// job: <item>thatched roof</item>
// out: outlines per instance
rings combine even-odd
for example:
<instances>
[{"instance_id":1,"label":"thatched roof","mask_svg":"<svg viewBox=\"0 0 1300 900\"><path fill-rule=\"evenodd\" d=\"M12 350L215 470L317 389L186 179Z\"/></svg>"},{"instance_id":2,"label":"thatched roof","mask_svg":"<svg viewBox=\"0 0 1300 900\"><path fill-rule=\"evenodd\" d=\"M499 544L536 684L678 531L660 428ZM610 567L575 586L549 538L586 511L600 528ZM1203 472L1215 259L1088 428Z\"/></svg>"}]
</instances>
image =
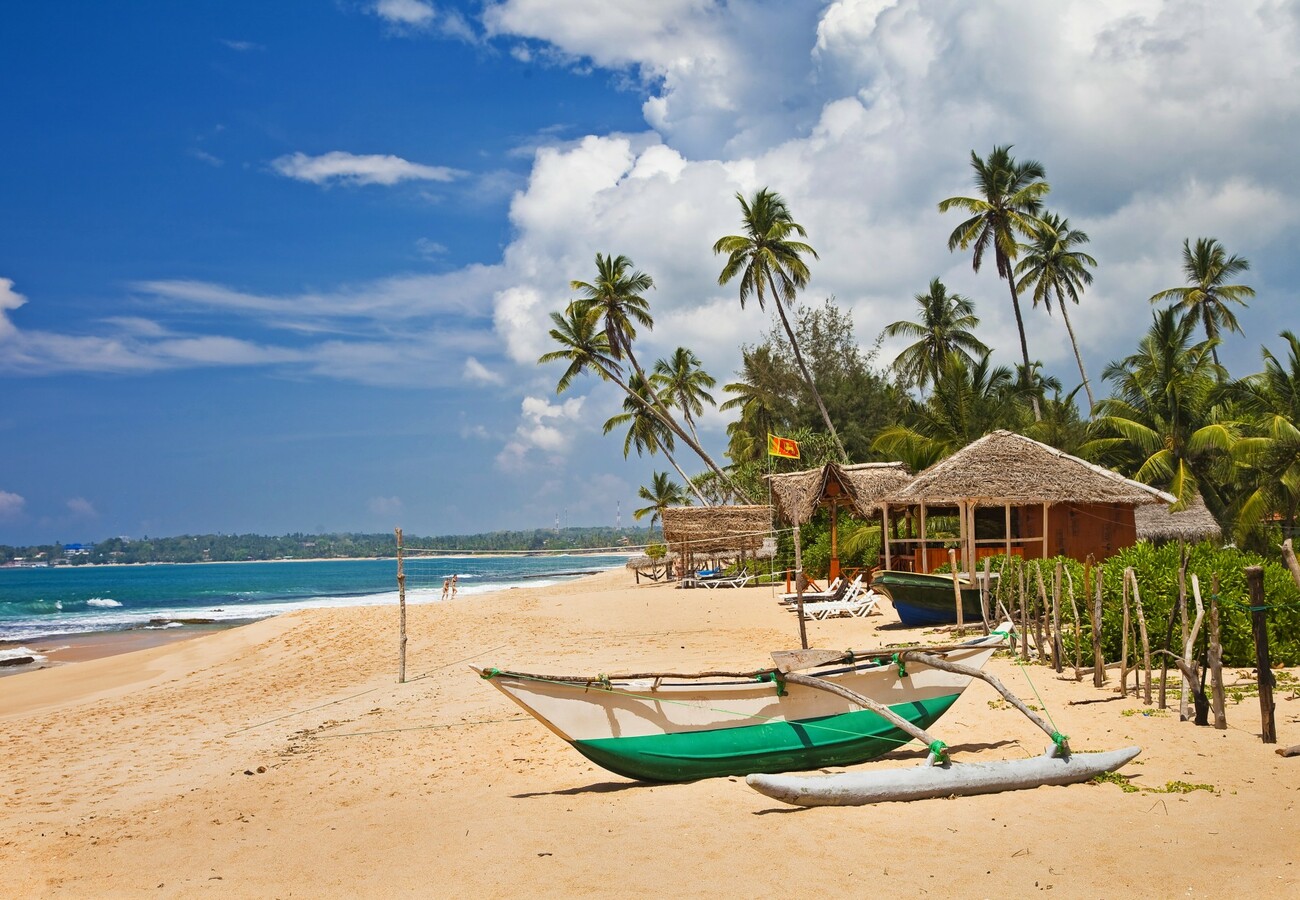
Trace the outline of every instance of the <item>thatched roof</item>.
<instances>
[{"instance_id":1,"label":"thatched roof","mask_svg":"<svg viewBox=\"0 0 1300 900\"><path fill-rule=\"evenodd\" d=\"M630 557L625 564L625 568L632 570L649 568L656 565L662 565L677 558L677 554L672 552L668 552L658 559L653 559L644 553L636 556Z\"/></svg>"},{"instance_id":2,"label":"thatched roof","mask_svg":"<svg viewBox=\"0 0 1300 900\"><path fill-rule=\"evenodd\" d=\"M1018 434L1000 430L983 437L917 475L909 485L885 498L890 504L954 504L960 501L976 501L989 504L1090 503L1111 503L1135 506L1172 503L1176 499L1172 495Z\"/></svg>"},{"instance_id":3,"label":"thatched roof","mask_svg":"<svg viewBox=\"0 0 1300 900\"><path fill-rule=\"evenodd\" d=\"M1155 541L1180 539L1193 542L1209 538L1220 538L1221 528L1198 494L1190 501L1185 509L1176 512L1170 511L1169 507L1157 504L1141 507L1135 510L1135 521L1138 539Z\"/></svg>"},{"instance_id":4,"label":"thatched roof","mask_svg":"<svg viewBox=\"0 0 1300 900\"><path fill-rule=\"evenodd\" d=\"M765 505L736 505L707 507L667 507L662 512L662 527L665 541L672 550L678 553L715 553L733 551L757 552L763 545L764 538L771 533L771 508Z\"/></svg>"},{"instance_id":5,"label":"thatched roof","mask_svg":"<svg viewBox=\"0 0 1300 900\"><path fill-rule=\"evenodd\" d=\"M860 516L868 518L875 514L882 496L900 489L911 480L911 475L900 461L849 465L827 464L819 468L767 476L778 513L783 520L791 524L804 525L811 519L831 484L839 483L842 495L850 501Z\"/></svg>"}]
</instances>

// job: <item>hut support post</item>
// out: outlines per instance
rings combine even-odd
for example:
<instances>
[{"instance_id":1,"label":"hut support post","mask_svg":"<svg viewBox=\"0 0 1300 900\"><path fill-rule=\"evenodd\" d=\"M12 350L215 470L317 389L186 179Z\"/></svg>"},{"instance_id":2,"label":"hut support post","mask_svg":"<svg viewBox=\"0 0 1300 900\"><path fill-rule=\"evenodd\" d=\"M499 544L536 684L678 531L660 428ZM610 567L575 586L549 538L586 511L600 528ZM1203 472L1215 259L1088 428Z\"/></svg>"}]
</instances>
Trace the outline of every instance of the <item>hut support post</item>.
<instances>
[{"instance_id":1,"label":"hut support post","mask_svg":"<svg viewBox=\"0 0 1300 900\"><path fill-rule=\"evenodd\" d=\"M1225 710L1225 693L1222 670L1222 652L1218 597L1219 593L1219 575L1212 576L1210 602L1210 627L1209 664L1212 693L1212 709L1214 717L1214 727L1218 730L1227 730Z\"/></svg>"},{"instance_id":2,"label":"hut support post","mask_svg":"<svg viewBox=\"0 0 1300 900\"><path fill-rule=\"evenodd\" d=\"M884 558L884 566L886 570L892 569L891 548L889 532L890 532L889 508L888 504L882 504L881 508L882 522L882 542Z\"/></svg>"},{"instance_id":3,"label":"hut support post","mask_svg":"<svg viewBox=\"0 0 1300 900\"><path fill-rule=\"evenodd\" d=\"M1048 527L1049 513L1049 504L1043 501L1042 508L1042 549L1041 558L1046 559L1050 558L1049 547Z\"/></svg>"},{"instance_id":4,"label":"hut support post","mask_svg":"<svg viewBox=\"0 0 1300 900\"><path fill-rule=\"evenodd\" d=\"M802 650L808 648L803 598L804 582L802 563L802 556L800 526L796 523L793 527L793 534L795 558L795 580L797 607L797 616L799 624L800 641Z\"/></svg>"},{"instance_id":5,"label":"hut support post","mask_svg":"<svg viewBox=\"0 0 1300 900\"><path fill-rule=\"evenodd\" d=\"M1264 743L1277 743L1273 695L1274 676L1271 670L1271 661L1267 630L1266 607L1263 582L1263 568L1258 566L1251 566L1244 569L1250 596L1252 629L1256 650L1259 696L1261 715L1261 735Z\"/></svg>"},{"instance_id":6,"label":"hut support post","mask_svg":"<svg viewBox=\"0 0 1300 900\"><path fill-rule=\"evenodd\" d=\"M395 529L397 549L397 576L399 599L399 683L405 683L406 655L407 638L406 619L405 581L403 551L403 535L401 527Z\"/></svg>"},{"instance_id":7,"label":"hut support post","mask_svg":"<svg viewBox=\"0 0 1300 900\"><path fill-rule=\"evenodd\" d=\"M1009 559L1012 553L1011 534L1011 508L1009 503L1004 503L1004 528L1005 554Z\"/></svg>"},{"instance_id":8,"label":"hut support post","mask_svg":"<svg viewBox=\"0 0 1300 900\"><path fill-rule=\"evenodd\" d=\"M919 508L919 541L916 545L914 553L914 572L929 573L927 546L927 509L923 500Z\"/></svg>"}]
</instances>

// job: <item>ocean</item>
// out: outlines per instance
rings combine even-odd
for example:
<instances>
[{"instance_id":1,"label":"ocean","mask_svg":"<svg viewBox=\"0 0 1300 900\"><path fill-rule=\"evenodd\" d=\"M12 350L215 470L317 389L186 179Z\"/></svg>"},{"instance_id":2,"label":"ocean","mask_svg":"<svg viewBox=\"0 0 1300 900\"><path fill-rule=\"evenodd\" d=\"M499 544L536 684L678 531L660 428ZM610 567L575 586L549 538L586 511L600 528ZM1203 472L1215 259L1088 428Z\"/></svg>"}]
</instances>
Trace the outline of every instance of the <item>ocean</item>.
<instances>
[{"instance_id":1,"label":"ocean","mask_svg":"<svg viewBox=\"0 0 1300 900\"><path fill-rule=\"evenodd\" d=\"M0 568L0 660L28 655L19 644L39 638L94 632L237 624L305 608L397 604L396 559L23 568ZM627 556L565 556L537 557L460 557L406 558L407 603L439 602L444 579L458 575L458 597L522 586L545 586L593 572L624 566Z\"/></svg>"}]
</instances>

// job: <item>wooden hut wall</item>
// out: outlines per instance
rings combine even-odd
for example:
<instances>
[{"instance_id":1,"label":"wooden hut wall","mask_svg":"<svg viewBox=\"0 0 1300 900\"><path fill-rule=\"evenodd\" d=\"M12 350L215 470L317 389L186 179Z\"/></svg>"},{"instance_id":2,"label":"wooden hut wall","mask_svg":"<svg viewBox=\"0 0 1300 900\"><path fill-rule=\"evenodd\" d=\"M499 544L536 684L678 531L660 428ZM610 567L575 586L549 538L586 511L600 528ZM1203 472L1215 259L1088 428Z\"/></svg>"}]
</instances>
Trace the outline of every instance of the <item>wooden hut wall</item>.
<instances>
[{"instance_id":1,"label":"wooden hut wall","mask_svg":"<svg viewBox=\"0 0 1300 900\"><path fill-rule=\"evenodd\" d=\"M1083 562L1090 553L1097 559L1107 558L1122 549L1138 542L1133 507L1119 504L1090 504L1060 503L1050 507L1048 517L1048 550L1050 555L1062 555ZM1042 507L1029 507L1020 510L1025 522L1026 534L1042 534ZM1026 558L1040 558L1042 548L1033 544L1025 544Z\"/></svg>"}]
</instances>

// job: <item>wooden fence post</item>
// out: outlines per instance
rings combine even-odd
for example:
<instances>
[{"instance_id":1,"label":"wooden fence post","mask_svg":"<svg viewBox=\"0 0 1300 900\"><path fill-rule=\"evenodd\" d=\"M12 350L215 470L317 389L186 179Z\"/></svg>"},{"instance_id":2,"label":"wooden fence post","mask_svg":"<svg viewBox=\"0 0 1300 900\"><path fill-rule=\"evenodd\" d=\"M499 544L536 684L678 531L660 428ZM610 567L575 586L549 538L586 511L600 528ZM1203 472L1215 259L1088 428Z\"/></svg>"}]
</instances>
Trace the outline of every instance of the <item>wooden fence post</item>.
<instances>
[{"instance_id":1,"label":"wooden fence post","mask_svg":"<svg viewBox=\"0 0 1300 900\"><path fill-rule=\"evenodd\" d=\"M804 588L800 526L796 523L793 527L793 534L795 557L795 581L800 640L802 649L808 649L805 619L803 592Z\"/></svg>"},{"instance_id":2,"label":"wooden fence post","mask_svg":"<svg viewBox=\"0 0 1300 900\"><path fill-rule=\"evenodd\" d=\"M397 579L399 591L399 607L400 611L399 630L399 683L405 683L407 633L406 624L405 579L403 561L403 540L401 528L395 528L397 548Z\"/></svg>"},{"instance_id":3,"label":"wooden fence post","mask_svg":"<svg viewBox=\"0 0 1300 900\"><path fill-rule=\"evenodd\" d=\"M1063 563L1058 559L1054 571L1052 602L1052 613L1053 651L1054 671L1059 674L1063 671L1063 643L1060 630L1061 622L1061 595Z\"/></svg>"},{"instance_id":4,"label":"wooden fence post","mask_svg":"<svg viewBox=\"0 0 1300 900\"><path fill-rule=\"evenodd\" d=\"M1095 580L1095 597L1093 609L1093 629L1092 640L1094 655L1094 686L1099 688L1104 686L1106 679L1104 657L1102 647L1102 611L1103 582L1102 571L1098 569ZM1092 567L1093 561L1089 554L1087 566Z\"/></svg>"},{"instance_id":5,"label":"wooden fence post","mask_svg":"<svg viewBox=\"0 0 1300 900\"><path fill-rule=\"evenodd\" d=\"M1150 706L1152 702L1152 672L1150 646L1146 620L1143 605L1135 572L1130 568L1132 587L1143 654L1144 684L1144 705Z\"/></svg>"},{"instance_id":6,"label":"wooden fence post","mask_svg":"<svg viewBox=\"0 0 1300 900\"><path fill-rule=\"evenodd\" d=\"M1275 679L1272 673L1267 628L1267 611L1263 586L1263 567L1251 566L1244 569L1250 597L1252 629L1256 650L1259 697L1261 711L1262 739L1264 743L1276 743L1275 709L1272 692Z\"/></svg>"},{"instance_id":7,"label":"wooden fence post","mask_svg":"<svg viewBox=\"0 0 1300 900\"><path fill-rule=\"evenodd\" d=\"M957 561L956 560L956 550L949 548L948 554L952 577L956 609L956 620L959 633L964 633L964 614Z\"/></svg>"},{"instance_id":8,"label":"wooden fence post","mask_svg":"<svg viewBox=\"0 0 1300 900\"><path fill-rule=\"evenodd\" d=\"M1219 611L1219 577L1216 573L1212 577L1210 603L1210 630L1209 663L1212 691L1212 708L1214 716L1214 727L1219 730L1226 730L1227 726L1225 711L1225 693L1222 670L1222 653Z\"/></svg>"},{"instance_id":9,"label":"wooden fence post","mask_svg":"<svg viewBox=\"0 0 1300 900\"><path fill-rule=\"evenodd\" d=\"M1129 591L1130 583L1130 569L1125 569L1122 578L1122 624L1121 647L1120 690L1121 697L1127 697L1128 691L1127 681L1128 667L1128 652L1131 623L1130 618Z\"/></svg>"}]
</instances>

